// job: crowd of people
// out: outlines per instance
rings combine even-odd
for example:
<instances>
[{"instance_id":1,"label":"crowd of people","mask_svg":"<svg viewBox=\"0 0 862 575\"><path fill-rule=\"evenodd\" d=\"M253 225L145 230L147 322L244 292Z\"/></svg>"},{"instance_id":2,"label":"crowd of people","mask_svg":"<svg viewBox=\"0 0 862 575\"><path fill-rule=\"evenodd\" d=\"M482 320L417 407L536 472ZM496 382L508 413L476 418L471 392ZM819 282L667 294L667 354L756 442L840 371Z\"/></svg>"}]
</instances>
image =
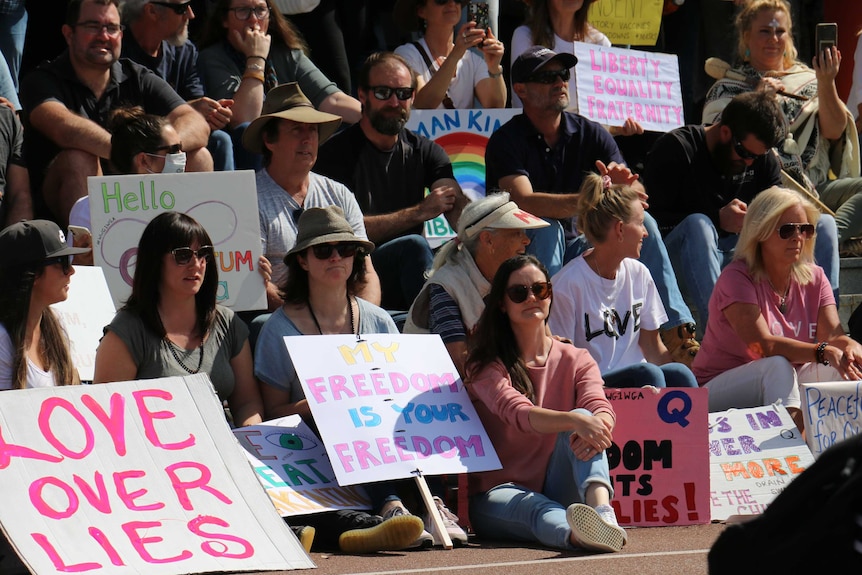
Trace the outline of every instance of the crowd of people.
<instances>
[{"instance_id":1,"label":"crowd of people","mask_svg":"<svg viewBox=\"0 0 862 575\"><path fill-rule=\"evenodd\" d=\"M218 274L211 235L189 215L169 211L150 220L139 241L132 293L105 331L96 356L94 384L206 372L235 427L293 414L316 426L282 337L312 334L427 333L439 334L501 459L502 469L469 476L471 527L482 537L534 542L557 549L619 552L629 537L615 519L607 455L616 419L604 387L706 387L711 411L782 403L802 431L799 382L862 379L862 346L845 334L837 315L839 257L862 235L862 178L856 115L840 100L835 82L843 57L834 45L798 61L792 17L798 10L786 0L734 0L736 59L705 95L703 119L657 137L648 154L633 160L623 152L645 132L634 118L610 128L577 113L575 41L609 46L611 40L587 21L591 0L523 0L526 17L507 39L497 26L499 2L488 2L489 26L479 25L464 0L396 0L392 20L407 42L373 51L353 70L351 49L321 62L312 32L336 10L325 0L317 12L285 16L273 0L68 0L61 32L67 49L18 78L18 66L0 69L0 390L80 384L63 328L49 306L66 299L75 264L92 264L87 234L66 243L64 230L89 228L87 176L254 169L263 256L256 266L266 289L267 309L239 314L216 303ZM287 518L308 550L313 542L355 553L440 545L444 539L431 518L414 516L403 483L366 484L374 508ZM412 109L501 108L510 104L523 110L491 135L486 149L486 197L471 201L464 193L443 148L406 128ZM448 537L457 545L469 541L440 482L429 482ZM457 236L434 251L423 235L423 223L440 215L450 223ZM189 37L189 24L200 17L199 49Z\"/></svg>"}]
</instances>

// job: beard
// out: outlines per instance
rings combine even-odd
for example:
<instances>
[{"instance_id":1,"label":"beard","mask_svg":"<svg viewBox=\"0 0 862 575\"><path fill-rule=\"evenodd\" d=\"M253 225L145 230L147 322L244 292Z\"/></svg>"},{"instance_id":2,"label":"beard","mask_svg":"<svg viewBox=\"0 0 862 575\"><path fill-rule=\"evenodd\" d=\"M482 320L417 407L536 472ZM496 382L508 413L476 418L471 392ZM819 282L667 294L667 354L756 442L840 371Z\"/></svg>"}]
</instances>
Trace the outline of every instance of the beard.
<instances>
[{"instance_id":1,"label":"beard","mask_svg":"<svg viewBox=\"0 0 862 575\"><path fill-rule=\"evenodd\" d=\"M184 45L188 40L189 33L188 28L187 21L181 29L177 31L174 35L166 39L169 44L175 47L180 47Z\"/></svg>"},{"instance_id":2,"label":"beard","mask_svg":"<svg viewBox=\"0 0 862 575\"><path fill-rule=\"evenodd\" d=\"M369 110L368 115L369 120L373 128L382 134L393 136L399 134L406 124L409 119L409 110L402 108L397 109L401 112L397 115L388 115L384 114L385 109Z\"/></svg>"}]
</instances>

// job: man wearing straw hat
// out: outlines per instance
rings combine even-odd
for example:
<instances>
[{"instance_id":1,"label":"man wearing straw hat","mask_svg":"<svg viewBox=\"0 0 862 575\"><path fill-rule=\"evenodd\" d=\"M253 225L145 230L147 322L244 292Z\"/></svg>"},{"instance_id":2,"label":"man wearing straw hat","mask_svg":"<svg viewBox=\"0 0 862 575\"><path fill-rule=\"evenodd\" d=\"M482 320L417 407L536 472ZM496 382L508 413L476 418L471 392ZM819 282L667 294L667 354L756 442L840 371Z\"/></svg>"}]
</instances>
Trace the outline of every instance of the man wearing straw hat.
<instances>
[{"instance_id":1,"label":"man wearing straw hat","mask_svg":"<svg viewBox=\"0 0 862 575\"><path fill-rule=\"evenodd\" d=\"M362 212L353 194L342 184L313 172L312 168L317 160L318 146L336 132L342 120L339 116L316 110L296 83L287 83L274 88L267 96L261 115L250 124L243 136L243 144L248 150L264 155L264 167L256 176L261 239L264 254L272 264L272 280L267 283L268 310L272 311L283 303L278 294L278 287L283 284L287 273L283 258L295 245L299 217L306 208L339 205L357 236L367 239ZM366 258L366 285L358 296L375 304L380 303L380 283L370 259Z\"/></svg>"}]
</instances>

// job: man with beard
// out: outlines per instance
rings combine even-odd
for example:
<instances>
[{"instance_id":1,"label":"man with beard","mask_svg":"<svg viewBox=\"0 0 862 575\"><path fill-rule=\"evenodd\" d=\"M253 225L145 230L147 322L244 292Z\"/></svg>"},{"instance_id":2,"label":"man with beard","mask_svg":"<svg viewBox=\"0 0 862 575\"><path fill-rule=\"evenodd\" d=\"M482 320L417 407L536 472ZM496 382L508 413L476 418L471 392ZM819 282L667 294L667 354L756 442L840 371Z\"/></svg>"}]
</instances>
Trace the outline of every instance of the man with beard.
<instances>
[{"instance_id":1,"label":"man with beard","mask_svg":"<svg viewBox=\"0 0 862 575\"><path fill-rule=\"evenodd\" d=\"M191 6L191 0L125 0L123 7L123 22L127 25L122 44L121 57L129 59L148 68L170 84L173 89L206 120L211 131L207 147L213 157L214 167L218 171L234 169L233 148L231 137L223 130L231 120L233 99L214 100L204 96L204 88L197 69L198 51L194 43L188 40L189 21L196 18Z\"/></svg>"},{"instance_id":2,"label":"man with beard","mask_svg":"<svg viewBox=\"0 0 862 575\"><path fill-rule=\"evenodd\" d=\"M721 270L731 260L748 204L760 192L772 186L781 186L780 164L772 148L785 139L784 117L773 95L763 91L738 94L726 107L719 122L708 126L690 125L675 129L659 138L647 157L643 177L650 194L650 212L657 221L675 268L679 271L686 289L698 310L702 327L708 320L708 302ZM823 214L818 222L815 256L836 291L838 266L837 233L834 217Z\"/></svg>"},{"instance_id":3,"label":"man with beard","mask_svg":"<svg viewBox=\"0 0 862 575\"><path fill-rule=\"evenodd\" d=\"M646 193L637 176L626 167L623 157L613 138L605 128L575 113L565 111L569 104L568 78L578 58L568 53L557 54L544 46L533 46L518 57L512 65L513 90L523 102L523 112L502 126L490 137L486 151L486 189L499 188L508 191L520 208L543 218L551 223L551 227L530 231L531 242L526 251L537 256L553 275L564 264L588 248L585 237L577 232L576 221L579 190L585 173L592 171L608 176L614 184L629 184L640 196L646 209ZM644 238L640 261L649 268L669 319L661 327L663 340L676 361L690 365L698 349L693 318L681 295L674 271L654 220L647 213L644 223L649 235Z\"/></svg>"},{"instance_id":4,"label":"man with beard","mask_svg":"<svg viewBox=\"0 0 862 575\"><path fill-rule=\"evenodd\" d=\"M382 307L392 310L407 310L423 286L426 272L433 260L431 250L422 234L424 222L443 214L454 228L463 207L468 201L454 177L451 163L445 151L437 144L404 128L409 116L416 89L416 76L404 59L390 51L370 55L360 71L358 97L363 107L360 122L330 139L320 150L316 171L343 184L354 193L363 212L367 235L377 246L371 257L380 278L382 295Z\"/></svg>"},{"instance_id":5,"label":"man with beard","mask_svg":"<svg viewBox=\"0 0 862 575\"><path fill-rule=\"evenodd\" d=\"M185 160L188 171L212 171L212 159L205 147L209 133L206 121L163 80L145 68L126 59L119 59L123 29L117 0L70 0L62 31L69 49L54 60L41 65L23 80L21 98L24 111L24 155L30 175L36 216L49 215L63 227L67 224L70 209L77 200L87 194L87 176L102 175L101 160L110 158L111 136L105 127L111 109L131 103L142 106L146 112L167 117L180 136L185 153L174 161ZM148 153L165 156L166 150L143 150Z\"/></svg>"}]
</instances>

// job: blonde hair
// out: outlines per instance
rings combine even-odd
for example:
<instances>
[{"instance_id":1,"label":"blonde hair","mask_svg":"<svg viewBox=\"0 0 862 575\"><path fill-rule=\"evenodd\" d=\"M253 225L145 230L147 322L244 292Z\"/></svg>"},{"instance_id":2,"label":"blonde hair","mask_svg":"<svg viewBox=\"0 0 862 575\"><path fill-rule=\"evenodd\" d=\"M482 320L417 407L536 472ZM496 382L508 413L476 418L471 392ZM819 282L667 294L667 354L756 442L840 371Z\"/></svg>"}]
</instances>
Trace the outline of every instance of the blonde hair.
<instances>
[{"instance_id":1,"label":"blonde hair","mask_svg":"<svg viewBox=\"0 0 862 575\"><path fill-rule=\"evenodd\" d=\"M773 186L757 195L747 208L741 232L735 249L734 260L743 260L747 265L750 273L757 281L766 276L761 245L776 229L779 218L788 209L800 205L806 213L808 222L816 226L820 215L816 207L797 193L789 189ZM814 238L803 242L801 256L793 265L791 274L800 285L809 284L813 279L811 267L814 263Z\"/></svg>"},{"instance_id":2,"label":"blonde hair","mask_svg":"<svg viewBox=\"0 0 862 575\"><path fill-rule=\"evenodd\" d=\"M738 38L738 57L743 61L748 61L748 46L745 39L745 35L750 29L755 18L763 11L779 11L784 12L787 18L788 26L785 36L784 68L789 68L797 62L798 53L793 41L793 29L790 4L785 0L752 0L746 3L736 18L735 22Z\"/></svg>"},{"instance_id":3,"label":"blonde hair","mask_svg":"<svg viewBox=\"0 0 862 575\"><path fill-rule=\"evenodd\" d=\"M632 207L632 202L639 199L637 192L628 185L618 184L613 184L605 189L603 177L596 174L591 173L586 175L580 189L580 195L578 201L578 228L587 238L594 245L605 241L611 225L617 221L628 222L634 217L635 213Z\"/></svg>"}]
</instances>

